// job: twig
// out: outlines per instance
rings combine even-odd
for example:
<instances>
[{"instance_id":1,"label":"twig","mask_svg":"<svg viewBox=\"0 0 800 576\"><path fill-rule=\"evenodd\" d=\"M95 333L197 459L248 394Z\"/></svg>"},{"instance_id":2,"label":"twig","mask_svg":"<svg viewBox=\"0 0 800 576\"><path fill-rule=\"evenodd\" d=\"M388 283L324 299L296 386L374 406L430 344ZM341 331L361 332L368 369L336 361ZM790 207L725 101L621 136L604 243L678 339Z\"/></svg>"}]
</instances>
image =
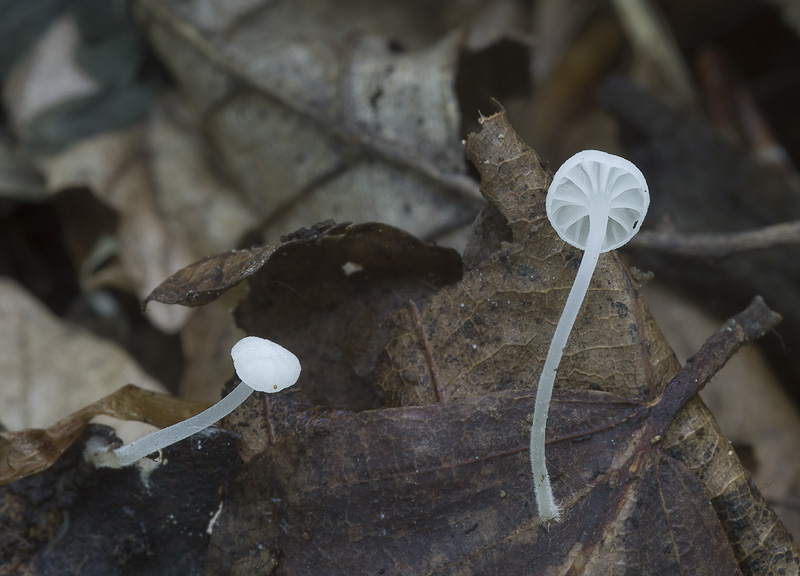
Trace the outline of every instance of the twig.
<instances>
[{"instance_id":1,"label":"twig","mask_svg":"<svg viewBox=\"0 0 800 576\"><path fill-rule=\"evenodd\" d=\"M729 233L688 234L670 232L641 232L631 240L629 246L644 249L684 256L705 257L721 257L753 250L758 250L783 246L800 244L800 220L765 227L752 231Z\"/></svg>"},{"instance_id":2,"label":"twig","mask_svg":"<svg viewBox=\"0 0 800 576\"><path fill-rule=\"evenodd\" d=\"M761 296L756 296L749 306L742 312L727 320L704 344L696 355L688 359L686 364L674 378L668 383L663 396L652 413L651 418L662 425L661 434L669 426L678 410L719 371L740 347L757 339L776 326L782 319L780 315L768 308Z\"/></svg>"}]
</instances>

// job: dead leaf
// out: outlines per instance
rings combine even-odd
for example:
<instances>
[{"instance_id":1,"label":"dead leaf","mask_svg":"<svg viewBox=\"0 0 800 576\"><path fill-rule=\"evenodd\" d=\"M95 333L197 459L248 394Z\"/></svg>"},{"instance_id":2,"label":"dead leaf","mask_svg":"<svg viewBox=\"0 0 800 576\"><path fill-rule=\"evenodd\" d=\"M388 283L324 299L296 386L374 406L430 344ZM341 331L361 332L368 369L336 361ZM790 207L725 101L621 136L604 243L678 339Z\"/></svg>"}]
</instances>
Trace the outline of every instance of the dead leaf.
<instances>
[{"instance_id":1,"label":"dead leaf","mask_svg":"<svg viewBox=\"0 0 800 576\"><path fill-rule=\"evenodd\" d=\"M75 267L82 270L82 287L86 292L110 286L144 298L165 276L206 254L232 248L257 220L226 181L186 105L172 97L153 98L160 85L150 67L140 65L145 49L126 11L74 1L59 20L54 21L30 51L14 65L3 95L16 136L33 152L50 194L81 188L88 189L100 202L117 213L116 228L108 234L108 220L67 222L67 229L96 238L97 246L73 252ZM175 333L187 319L187 310L155 306L150 317L161 330ZM71 197L62 199L64 217L79 212L80 206L70 212ZM105 265L99 270L90 265L94 254L100 254Z\"/></svg>"},{"instance_id":2,"label":"dead leaf","mask_svg":"<svg viewBox=\"0 0 800 576\"><path fill-rule=\"evenodd\" d=\"M760 301L726 324L681 372L617 256L604 256L574 338L589 350L567 348L551 425L549 447L556 497L563 502L567 518L548 532L534 517L526 443L538 369L580 256L556 240L542 213L548 177L534 152L521 142L502 112L483 120L483 129L468 146L482 173L487 205L477 223L462 275L457 256L383 224L327 225L289 237L280 245L219 255L182 271L164 284L164 298L187 303L209 300L247 278L251 291L237 310L237 321L248 333L271 337L297 351L305 370L300 390L250 404L228 423L244 433L243 458L247 463L235 481L213 532L208 573L308 573L311 565L326 573L351 573L357 568L404 573L523 572L531 566L601 575L624 566L647 571L735 574L797 567L799 551L742 470L701 403L691 399L741 343L759 336L778 320ZM378 374L391 403L419 404L382 409L372 387ZM516 307L504 308L499 295L515 298ZM704 536L705 547L695 546L698 532ZM330 410L308 409L313 403Z\"/></svg>"},{"instance_id":3,"label":"dead leaf","mask_svg":"<svg viewBox=\"0 0 800 576\"><path fill-rule=\"evenodd\" d=\"M165 98L153 111L145 124L127 131L101 135L74 145L63 152L41 162L51 190L87 187L104 203L114 209L119 217L116 233L116 247L122 274L114 283L117 288L133 292L142 298L171 273L203 255L230 248L254 222L254 218L230 188L215 174L202 141L182 114L176 101ZM180 328L188 317L186 310L163 307L151 312L151 318L161 329L172 332ZM108 270L104 269L84 281L87 289L109 284Z\"/></svg>"},{"instance_id":4,"label":"dead leaf","mask_svg":"<svg viewBox=\"0 0 800 576\"><path fill-rule=\"evenodd\" d=\"M25 134L27 125L34 120L37 115L64 101L87 96L96 93L100 87L75 61L74 54L80 43L80 33L73 17L64 16L53 21L48 28L37 40L22 60L15 65L4 88L4 100L11 113L11 119L18 134Z\"/></svg>"},{"instance_id":5,"label":"dead leaf","mask_svg":"<svg viewBox=\"0 0 800 576\"><path fill-rule=\"evenodd\" d=\"M95 4L90 0L76 0L60 6L53 6L46 2L36 7L45 14L34 16L19 8L13 16L28 24L40 20L22 33L29 35L20 44L13 67L4 86L4 99L11 124L27 148L40 155L53 153L81 139L103 132L117 130L134 123L146 114L153 98L163 85L163 76L157 68L145 65L147 50L128 12L111 3ZM34 35L43 28L40 37Z\"/></svg>"},{"instance_id":6,"label":"dead leaf","mask_svg":"<svg viewBox=\"0 0 800 576\"><path fill-rule=\"evenodd\" d=\"M0 392L0 419L7 428L14 430L47 426L110 393L127 383L134 382L142 388L163 391L163 386L142 370L128 354L114 344L60 320L13 281L0 278L0 372L3 376Z\"/></svg>"},{"instance_id":7,"label":"dead leaf","mask_svg":"<svg viewBox=\"0 0 800 576\"><path fill-rule=\"evenodd\" d=\"M629 157L646 175L652 189L661 189L663 194L653 195L648 217L683 234L750 231L768 225L800 219L800 204L795 186L781 174L762 165L725 139L712 128L688 114L680 114L666 107L654 95L618 78L603 84L597 94L601 102L619 121L629 150ZM701 299L707 309L721 316L728 315L756 292L775 305L784 317L780 332L786 346L795 347L800 341L800 269L795 265L796 247L783 245L769 250L745 252L726 258L689 258L646 250L636 250L637 261L653 270L662 280L683 287ZM800 355L787 355L784 362L791 364L792 380L800 379Z\"/></svg>"},{"instance_id":8,"label":"dead leaf","mask_svg":"<svg viewBox=\"0 0 800 576\"><path fill-rule=\"evenodd\" d=\"M327 219L365 221L381 220L427 238L471 221L479 205L476 185L465 173L456 87L459 60L475 6L455 2L434 8L426 2L399 5L384 1L380 6L355 0L334 5L316 0L286 3L254 2L209 6L204 3L167 0L141 0L135 5L152 43L202 120L202 124L230 173L236 177L253 211L261 217L264 238L272 244L286 231ZM527 78L527 57L496 62L517 77Z\"/></svg>"}]
</instances>

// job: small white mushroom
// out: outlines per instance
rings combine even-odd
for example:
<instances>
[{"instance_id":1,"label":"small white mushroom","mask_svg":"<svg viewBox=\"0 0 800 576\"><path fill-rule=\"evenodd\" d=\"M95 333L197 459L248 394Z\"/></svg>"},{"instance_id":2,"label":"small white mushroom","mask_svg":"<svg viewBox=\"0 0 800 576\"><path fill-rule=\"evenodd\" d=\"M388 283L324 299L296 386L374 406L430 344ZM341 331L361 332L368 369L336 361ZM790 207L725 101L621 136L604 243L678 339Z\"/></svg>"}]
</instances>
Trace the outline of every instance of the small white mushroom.
<instances>
[{"instance_id":1,"label":"small white mushroom","mask_svg":"<svg viewBox=\"0 0 800 576\"><path fill-rule=\"evenodd\" d=\"M600 151L589 150L578 153L566 161L556 173L548 191L546 207L549 220L561 238L566 242L585 252L563 311L555 330L540 378L536 396L531 432L530 447L532 471L539 515L543 522L560 521L560 510L554 499L545 459L545 434L547 417L557 369L569 336L584 299L600 254L617 248L628 242L638 231L649 207L649 195L646 182L640 170L628 160Z\"/></svg>"},{"instance_id":2,"label":"small white mushroom","mask_svg":"<svg viewBox=\"0 0 800 576\"><path fill-rule=\"evenodd\" d=\"M255 391L270 393L278 392L293 385L299 378L301 367L298 358L289 351L274 342L249 335L232 346L231 354L236 372L241 381L233 391L208 409L188 419L145 436L111 451L96 451L90 456L96 466L118 468L128 466L146 456L184 439L210 426L226 416L247 399Z\"/></svg>"}]
</instances>

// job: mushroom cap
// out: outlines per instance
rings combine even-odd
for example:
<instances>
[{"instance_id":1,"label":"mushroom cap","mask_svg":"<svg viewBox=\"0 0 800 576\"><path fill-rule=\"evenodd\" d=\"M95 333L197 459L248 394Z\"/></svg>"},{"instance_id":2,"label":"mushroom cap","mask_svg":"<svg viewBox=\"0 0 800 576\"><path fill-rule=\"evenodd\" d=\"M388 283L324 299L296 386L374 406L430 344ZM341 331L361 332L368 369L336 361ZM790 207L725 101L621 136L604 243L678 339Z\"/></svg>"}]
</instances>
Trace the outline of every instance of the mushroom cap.
<instances>
[{"instance_id":1,"label":"mushroom cap","mask_svg":"<svg viewBox=\"0 0 800 576\"><path fill-rule=\"evenodd\" d=\"M257 391L272 393L280 391L291 386L298 380L301 370L300 362L294 354L281 346L269 340L253 336L249 336L242 339L231 348L231 355L237 375L243 383Z\"/></svg>"},{"instance_id":2,"label":"mushroom cap","mask_svg":"<svg viewBox=\"0 0 800 576\"><path fill-rule=\"evenodd\" d=\"M649 194L647 184L641 171L631 162L618 156L595 150L586 150L573 155L558 169L549 188L546 203L548 218L561 238L575 247L585 250L589 235L590 219L607 217L606 232L601 248L602 253L618 248L628 242L638 231L645 217L649 204Z\"/></svg>"}]
</instances>

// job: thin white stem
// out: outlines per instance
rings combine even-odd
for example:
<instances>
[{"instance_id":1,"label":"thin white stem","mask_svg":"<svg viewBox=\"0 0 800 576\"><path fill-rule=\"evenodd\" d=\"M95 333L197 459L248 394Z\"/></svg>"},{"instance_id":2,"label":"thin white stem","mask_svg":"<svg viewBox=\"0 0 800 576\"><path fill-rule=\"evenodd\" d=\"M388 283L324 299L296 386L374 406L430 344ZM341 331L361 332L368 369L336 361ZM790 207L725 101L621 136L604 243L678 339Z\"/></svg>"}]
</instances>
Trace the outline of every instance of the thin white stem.
<instances>
[{"instance_id":1,"label":"thin white stem","mask_svg":"<svg viewBox=\"0 0 800 576\"><path fill-rule=\"evenodd\" d=\"M540 378L536 396L531 430L530 447L531 464L539 516L544 522L560 520L560 509L555 501L546 465L545 450L545 435L547 418L557 369L560 363L567 341L584 299L599 257L606 226L605 220L590 219L590 229L587 247L561 316L555 330Z\"/></svg>"},{"instance_id":2,"label":"thin white stem","mask_svg":"<svg viewBox=\"0 0 800 576\"><path fill-rule=\"evenodd\" d=\"M123 467L133 464L141 458L158 451L165 447L182 440L204 429L225 417L247 399L255 391L249 386L241 382L233 391L211 407L196 415L174 425L157 431L138 439L111 452L102 464L112 467Z\"/></svg>"}]
</instances>

